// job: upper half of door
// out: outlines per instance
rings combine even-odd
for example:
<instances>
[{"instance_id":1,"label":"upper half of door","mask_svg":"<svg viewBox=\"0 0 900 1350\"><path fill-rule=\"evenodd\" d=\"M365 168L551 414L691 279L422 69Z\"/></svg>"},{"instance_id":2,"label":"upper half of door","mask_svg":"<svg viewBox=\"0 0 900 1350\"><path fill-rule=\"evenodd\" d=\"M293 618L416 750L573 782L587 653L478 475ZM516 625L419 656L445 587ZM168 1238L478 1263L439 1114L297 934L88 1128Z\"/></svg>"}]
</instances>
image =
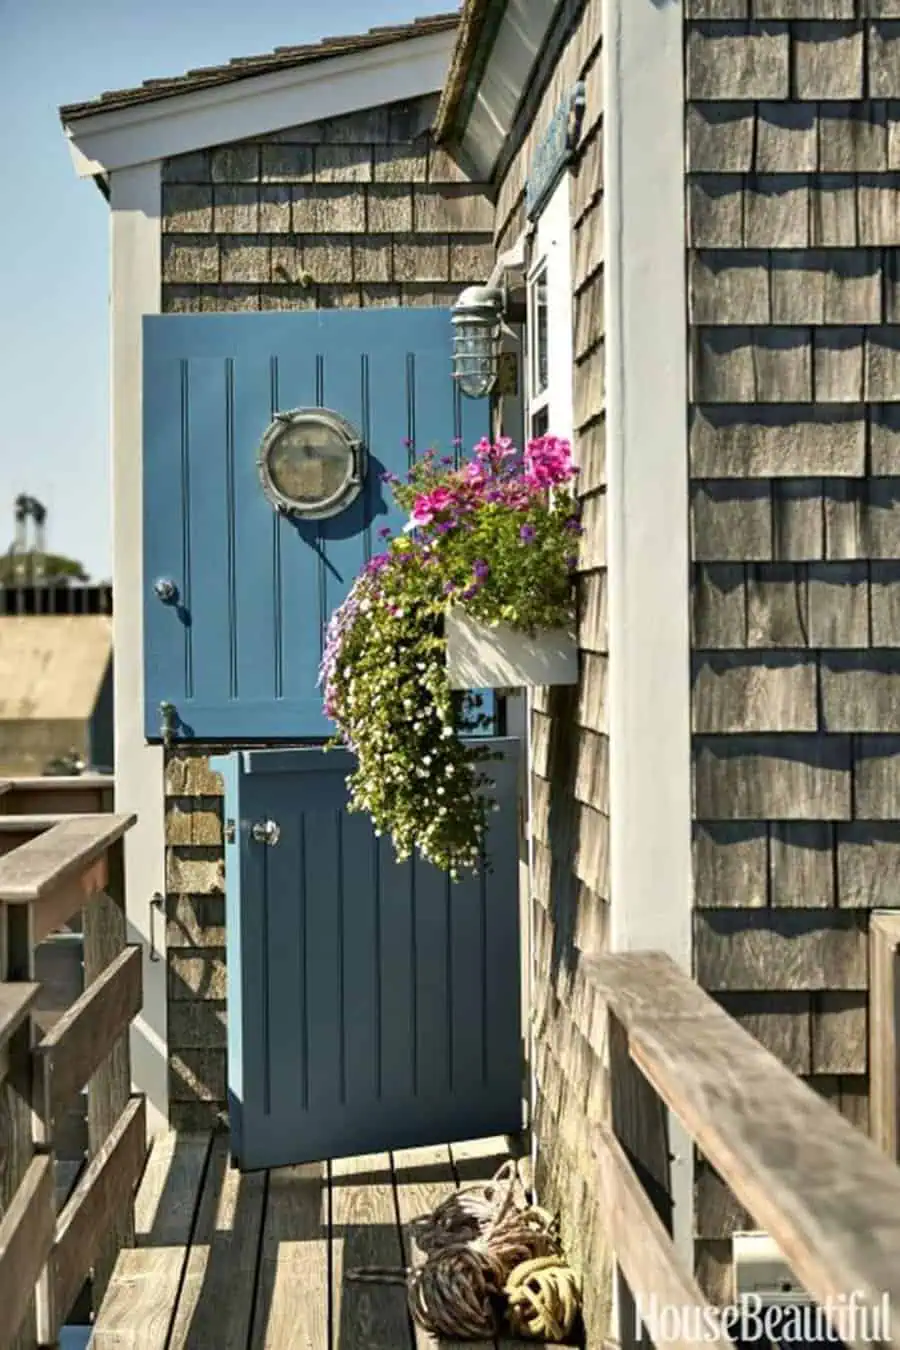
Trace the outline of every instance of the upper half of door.
<instances>
[{"instance_id":1,"label":"upper half of door","mask_svg":"<svg viewBox=\"0 0 900 1350\"><path fill-rule=\"evenodd\" d=\"M418 452L467 450L489 430L489 401L462 399L451 377L451 316L446 309L383 309L147 317L144 324L143 528L145 728L147 738L221 742L314 740L331 734L316 683L326 624L366 561L384 547L379 530L402 528L403 520L382 475L404 473ZM306 411L293 422L283 415ZM300 509L284 508L293 497Z\"/></svg>"}]
</instances>

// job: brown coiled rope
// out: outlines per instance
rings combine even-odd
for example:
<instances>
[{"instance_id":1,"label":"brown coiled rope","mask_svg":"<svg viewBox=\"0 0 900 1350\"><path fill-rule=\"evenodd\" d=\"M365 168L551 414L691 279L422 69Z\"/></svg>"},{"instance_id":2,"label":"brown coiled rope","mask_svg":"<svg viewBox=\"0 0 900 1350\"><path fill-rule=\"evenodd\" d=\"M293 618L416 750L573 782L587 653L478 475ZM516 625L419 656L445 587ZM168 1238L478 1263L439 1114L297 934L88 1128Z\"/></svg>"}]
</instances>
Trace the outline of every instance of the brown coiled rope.
<instances>
[{"instance_id":1,"label":"brown coiled rope","mask_svg":"<svg viewBox=\"0 0 900 1350\"><path fill-rule=\"evenodd\" d=\"M407 1283L410 1314L429 1333L453 1339L481 1339L496 1334L507 1306L506 1286L511 1274L524 1262L553 1256L561 1266L556 1223L547 1212L528 1202L515 1160L505 1163L490 1182L461 1188L429 1214L411 1224L414 1240L427 1259L418 1267L402 1269L367 1267L347 1272L347 1280ZM531 1310L534 1324L542 1323Z\"/></svg>"}]
</instances>

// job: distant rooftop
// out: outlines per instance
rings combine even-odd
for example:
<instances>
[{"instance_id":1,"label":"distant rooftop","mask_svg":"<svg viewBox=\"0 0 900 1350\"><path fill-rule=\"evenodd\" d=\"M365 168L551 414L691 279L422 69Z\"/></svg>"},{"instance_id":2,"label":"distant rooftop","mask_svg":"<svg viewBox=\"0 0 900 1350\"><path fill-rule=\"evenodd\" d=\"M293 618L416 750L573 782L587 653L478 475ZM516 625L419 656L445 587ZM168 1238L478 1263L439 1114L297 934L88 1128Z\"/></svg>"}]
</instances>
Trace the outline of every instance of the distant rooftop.
<instances>
[{"instance_id":1,"label":"distant rooftop","mask_svg":"<svg viewBox=\"0 0 900 1350\"><path fill-rule=\"evenodd\" d=\"M278 48L266 54L237 58L223 65L199 68L171 78L149 80L137 87L107 92L89 101L64 105L59 112L64 123L106 112L161 100L166 98L300 66L346 54L366 51L401 41L455 29L459 21L458 11L418 19L409 24L376 27L363 34L326 38L316 43Z\"/></svg>"}]
</instances>

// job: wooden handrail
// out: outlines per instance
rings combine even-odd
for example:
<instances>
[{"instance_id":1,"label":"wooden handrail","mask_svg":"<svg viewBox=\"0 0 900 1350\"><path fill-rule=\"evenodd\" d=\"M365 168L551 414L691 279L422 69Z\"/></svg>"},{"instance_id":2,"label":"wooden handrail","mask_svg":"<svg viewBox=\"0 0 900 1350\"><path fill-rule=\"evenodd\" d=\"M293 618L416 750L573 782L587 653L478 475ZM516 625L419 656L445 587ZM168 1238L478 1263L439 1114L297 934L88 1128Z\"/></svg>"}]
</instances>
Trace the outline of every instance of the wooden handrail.
<instances>
[{"instance_id":1,"label":"wooden handrail","mask_svg":"<svg viewBox=\"0 0 900 1350\"><path fill-rule=\"evenodd\" d=\"M36 1097L43 1127L50 1135L57 1118L70 1104L72 1097L85 1086L95 1071L105 1060L142 1006L142 971L140 946L127 947L66 1011L52 1029L34 1049Z\"/></svg>"},{"instance_id":2,"label":"wooden handrail","mask_svg":"<svg viewBox=\"0 0 900 1350\"><path fill-rule=\"evenodd\" d=\"M52 1250L55 1229L53 1165L51 1157L43 1156L32 1161L7 1212L0 1223L0 1345L5 1347L11 1344L30 1302L38 1277Z\"/></svg>"},{"instance_id":3,"label":"wooden handrail","mask_svg":"<svg viewBox=\"0 0 900 1350\"><path fill-rule=\"evenodd\" d=\"M646 1307L649 1295L655 1294L660 1304L678 1308L703 1306L704 1298L699 1285L679 1264L672 1241L613 1131L608 1126L600 1126L592 1142L600 1179L600 1193L604 1198L603 1215L610 1241L620 1267L638 1301ZM714 1327L703 1344L729 1348L733 1344L724 1332ZM681 1340L673 1337L668 1343L675 1350L691 1350L696 1343L689 1338Z\"/></svg>"},{"instance_id":4,"label":"wooden handrail","mask_svg":"<svg viewBox=\"0 0 900 1350\"><path fill-rule=\"evenodd\" d=\"M16 1334L23 1350L57 1343L59 1331L86 1278L90 1277L96 1311L119 1248L133 1240L132 1198L145 1154L146 1129L144 1100L129 1097L131 1081L128 1030L141 1005L141 949L127 946L124 886L124 835L136 819L130 815L96 814L112 798L112 780L42 780L11 783L0 797L0 1130L9 1144L0 1183L0 1348ZM34 981L36 946L79 913L82 919L85 990L36 1047L31 1010L40 987ZM55 1124L76 1092L88 1085L89 1162L60 1216L56 1215L53 1144ZM74 803L75 815L62 815L54 809Z\"/></svg>"},{"instance_id":5,"label":"wooden handrail","mask_svg":"<svg viewBox=\"0 0 900 1350\"><path fill-rule=\"evenodd\" d=\"M892 1307L900 1307L900 1169L744 1030L667 957L655 952L606 956L584 962L582 972L623 1029L631 1061L696 1142L703 1154L763 1230L768 1232L811 1297L821 1305L857 1294L863 1304L877 1310L886 1296Z\"/></svg>"},{"instance_id":6,"label":"wooden handrail","mask_svg":"<svg viewBox=\"0 0 900 1350\"><path fill-rule=\"evenodd\" d=\"M101 1149L91 1161L72 1193L56 1224L54 1240L49 1262L52 1295L56 1304L54 1333L74 1300L106 1237L111 1221L122 1204L123 1196L130 1201L137 1187L146 1154L146 1113L144 1097L134 1097L128 1103Z\"/></svg>"},{"instance_id":7,"label":"wooden handrail","mask_svg":"<svg viewBox=\"0 0 900 1350\"><path fill-rule=\"evenodd\" d=\"M136 821L134 815L85 815L66 818L10 854L0 858L0 901L12 904L29 903L39 900L105 855L110 846L123 836Z\"/></svg>"},{"instance_id":8,"label":"wooden handrail","mask_svg":"<svg viewBox=\"0 0 900 1350\"><path fill-rule=\"evenodd\" d=\"M67 818L0 857L0 902L12 907L27 906L29 941L32 949L49 934L61 927L93 897L103 892L108 882L110 852L136 820L130 815L84 815Z\"/></svg>"},{"instance_id":9,"label":"wooden handrail","mask_svg":"<svg viewBox=\"0 0 900 1350\"><path fill-rule=\"evenodd\" d=\"M39 993L40 985L33 982L17 982L15 983L0 983L0 1051L4 1050L12 1036L28 1015Z\"/></svg>"}]
</instances>

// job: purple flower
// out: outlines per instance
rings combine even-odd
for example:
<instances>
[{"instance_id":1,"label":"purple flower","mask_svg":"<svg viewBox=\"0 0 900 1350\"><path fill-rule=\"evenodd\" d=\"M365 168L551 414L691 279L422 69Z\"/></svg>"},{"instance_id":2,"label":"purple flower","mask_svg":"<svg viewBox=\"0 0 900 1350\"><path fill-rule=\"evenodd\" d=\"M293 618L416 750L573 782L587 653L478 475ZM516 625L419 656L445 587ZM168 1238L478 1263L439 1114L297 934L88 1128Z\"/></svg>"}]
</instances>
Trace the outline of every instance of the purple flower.
<instances>
[{"instance_id":1,"label":"purple flower","mask_svg":"<svg viewBox=\"0 0 900 1350\"><path fill-rule=\"evenodd\" d=\"M478 588L477 586L471 586L462 592L462 600L470 600L477 594Z\"/></svg>"},{"instance_id":2,"label":"purple flower","mask_svg":"<svg viewBox=\"0 0 900 1350\"><path fill-rule=\"evenodd\" d=\"M398 477L390 471L386 471L380 475L381 481L388 484L398 482L400 481Z\"/></svg>"},{"instance_id":3,"label":"purple flower","mask_svg":"<svg viewBox=\"0 0 900 1350\"><path fill-rule=\"evenodd\" d=\"M453 462L453 458L450 456L442 456L440 461L442 465L448 466L452 466Z\"/></svg>"},{"instance_id":4,"label":"purple flower","mask_svg":"<svg viewBox=\"0 0 900 1350\"><path fill-rule=\"evenodd\" d=\"M409 449L413 447L414 441L409 437L405 437L402 443L405 448Z\"/></svg>"},{"instance_id":5,"label":"purple flower","mask_svg":"<svg viewBox=\"0 0 900 1350\"><path fill-rule=\"evenodd\" d=\"M520 529L519 534L521 539L525 542L530 542L534 540L536 533L535 527L530 524L525 524Z\"/></svg>"},{"instance_id":6,"label":"purple flower","mask_svg":"<svg viewBox=\"0 0 900 1350\"><path fill-rule=\"evenodd\" d=\"M454 437L452 441L452 445L457 448L462 446L462 437Z\"/></svg>"},{"instance_id":7,"label":"purple flower","mask_svg":"<svg viewBox=\"0 0 900 1350\"><path fill-rule=\"evenodd\" d=\"M389 527L382 527L379 531L379 537L383 539L387 539L391 537L392 532Z\"/></svg>"},{"instance_id":8,"label":"purple flower","mask_svg":"<svg viewBox=\"0 0 900 1350\"><path fill-rule=\"evenodd\" d=\"M571 571L575 569L578 561L577 556L573 555L568 555L565 560L567 568Z\"/></svg>"},{"instance_id":9,"label":"purple flower","mask_svg":"<svg viewBox=\"0 0 900 1350\"><path fill-rule=\"evenodd\" d=\"M479 582L483 582L488 576L490 572L489 564L483 560L477 560L473 567L473 573L475 577Z\"/></svg>"},{"instance_id":10,"label":"purple flower","mask_svg":"<svg viewBox=\"0 0 900 1350\"><path fill-rule=\"evenodd\" d=\"M573 516L569 518L565 521L565 528L571 532L579 534L583 533L583 530L578 518Z\"/></svg>"},{"instance_id":11,"label":"purple flower","mask_svg":"<svg viewBox=\"0 0 900 1350\"><path fill-rule=\"evenodd\" d=\"M443 592L445 595L449 595L453 593L456 588L455 583L451 581L446 581L443 586Z\"/></svg>"}]
</instances>

